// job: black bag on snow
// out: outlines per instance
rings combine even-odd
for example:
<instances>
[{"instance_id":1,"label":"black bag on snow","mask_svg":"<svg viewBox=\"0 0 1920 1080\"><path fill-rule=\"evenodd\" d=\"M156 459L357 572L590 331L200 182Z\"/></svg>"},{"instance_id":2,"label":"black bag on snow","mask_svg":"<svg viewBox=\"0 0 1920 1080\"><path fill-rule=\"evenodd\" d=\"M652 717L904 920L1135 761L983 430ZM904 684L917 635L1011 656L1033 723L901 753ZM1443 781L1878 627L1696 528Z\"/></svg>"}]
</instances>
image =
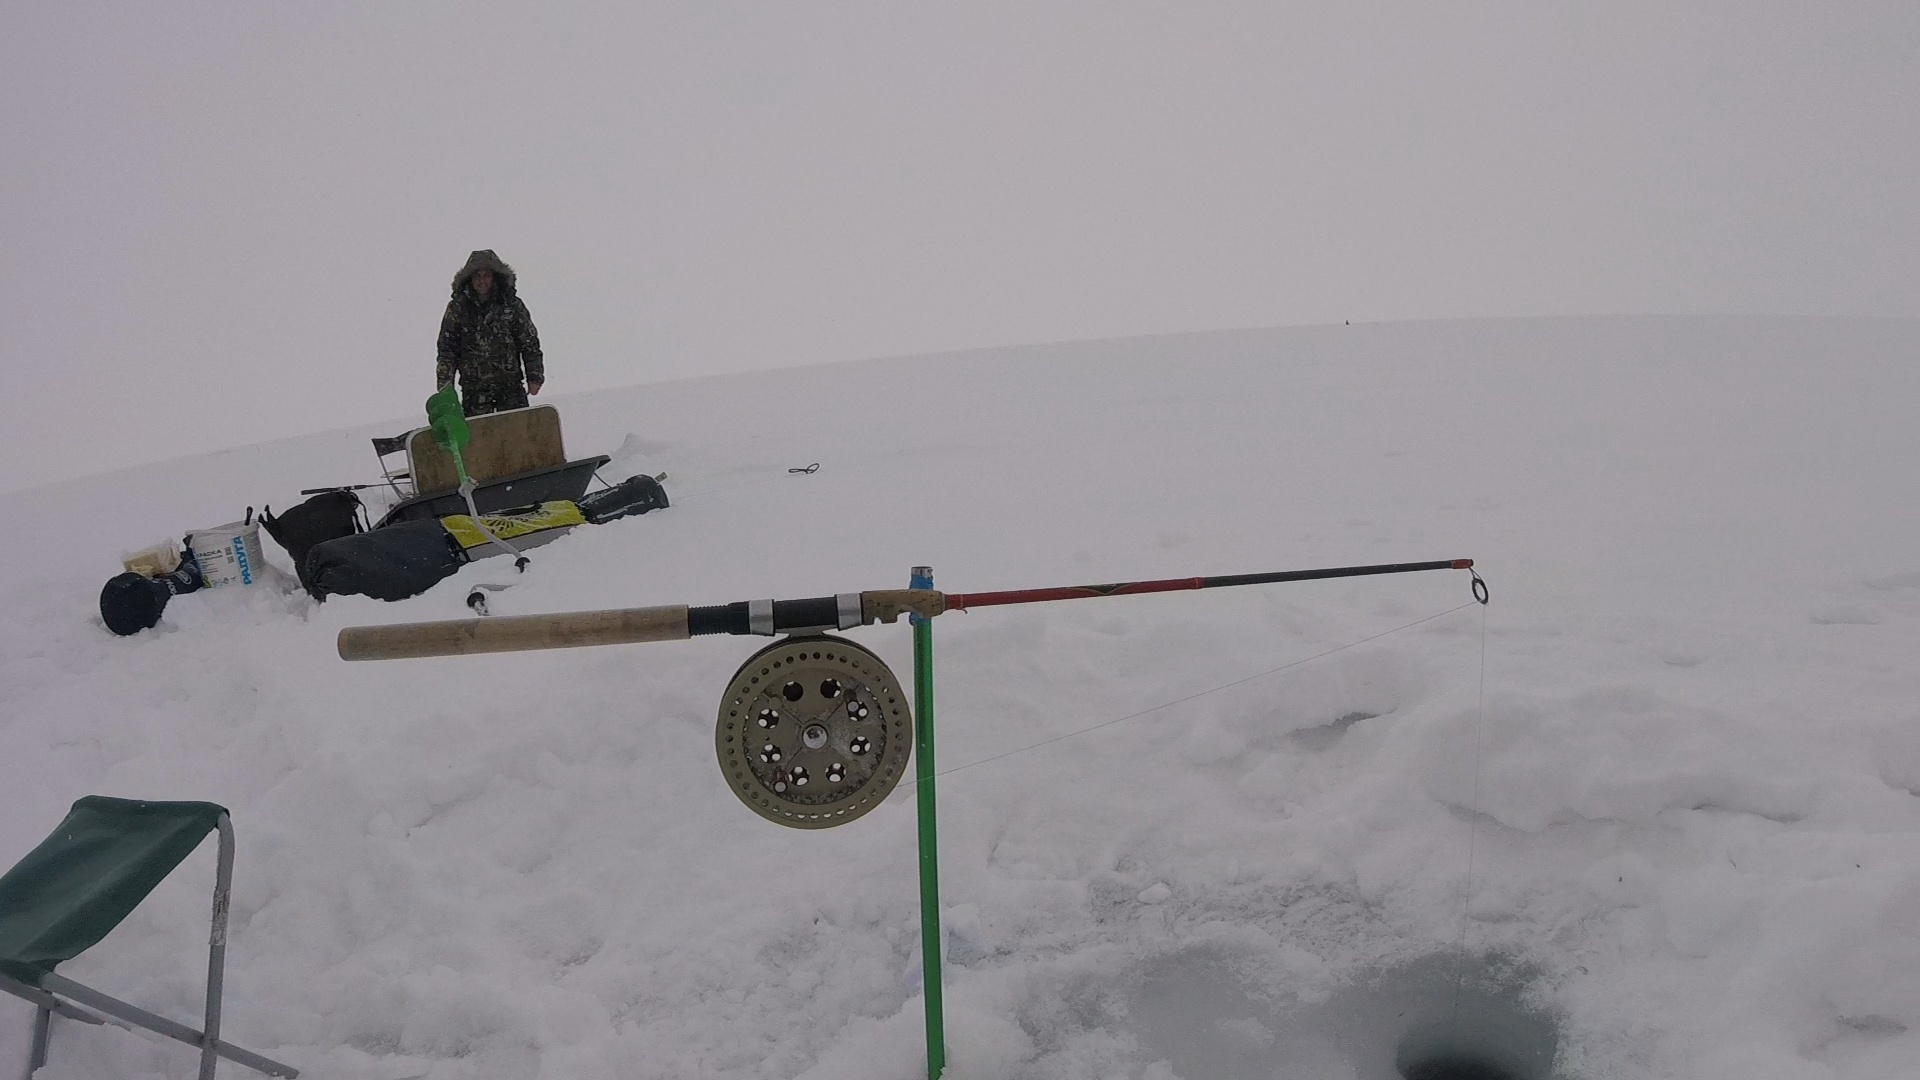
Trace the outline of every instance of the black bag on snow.
<instances>
[{"instance_id":1,"label":"black bag on snow","mask_svg":"<svg viewBox=\"0 0 1920 1080\"><path fill-rule=\"evenodd\" d=\"M313 597L323 600L329 595L360 594L392 602L418 595L454 573L468 560L437 518L389 525L372 531L328 540L312 547L302 565L302 578Z\"/></svg>"},{"instance_id":2,"label":"black bag on snow","mask_svg":"<svg viewBox=\"0 0 1920 1080\"><path fill-rule=\"evenodd\" d=\"M600 524L635 514L640 514L669 505L666 492L654 477L642 474L634 476L619 484L575 501L587 523Z\"/></svg>"},{"instance_id":3,"label":"black bag on snow","mask_svg":"<svg viewBox=\"0 0 1920 1080\"><path fill-rule=\"evenodd\" d=\"M127 636L156 625L171 596L197 591L204 586L204 578L189 544L183 552L179 566L171 573L151 578L131 572L116 575L103 587L99 604L103 622L116 635Z\"/></svg>"},{"instance_id":4,"label":"black bag on snow","mask_svg":"<svg viewBox=\"0 0 1920 1080\"><path fill-rule=\"evenodd\" d=\"M268 532L289 554L302 585L311 591L312 587L306 568L308 553L319 544L362 532L358 512L362 502L352 491L334 490L319 493L278 516L272 515L270 507L265 508L259 519Z\"/></svg>"}]
</instances>

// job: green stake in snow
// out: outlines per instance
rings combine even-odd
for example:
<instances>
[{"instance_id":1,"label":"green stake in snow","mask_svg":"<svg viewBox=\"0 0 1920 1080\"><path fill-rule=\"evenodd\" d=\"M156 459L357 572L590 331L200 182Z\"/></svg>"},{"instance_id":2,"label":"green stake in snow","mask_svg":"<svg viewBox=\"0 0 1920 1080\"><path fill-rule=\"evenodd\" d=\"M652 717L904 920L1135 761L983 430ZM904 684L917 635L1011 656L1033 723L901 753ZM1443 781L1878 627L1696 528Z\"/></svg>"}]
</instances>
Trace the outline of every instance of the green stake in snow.
<instances>
[{"instance_id":1,"label":"green stake in snow","mask_svg":"<svg viewBox=\"0 0 1920 1080\"><path fill-rule=\"evenodd\" d=\"M941 932L934 749L932 620L914 611L908 615L912 628L914 659L914 711L917 715L915 759L916 768L925 1027L929 1080L940 1080L945 1060L942 974L943 936ZM933 590L932 567L913 567L910 589Z\"/></svg>"}]
</instances>

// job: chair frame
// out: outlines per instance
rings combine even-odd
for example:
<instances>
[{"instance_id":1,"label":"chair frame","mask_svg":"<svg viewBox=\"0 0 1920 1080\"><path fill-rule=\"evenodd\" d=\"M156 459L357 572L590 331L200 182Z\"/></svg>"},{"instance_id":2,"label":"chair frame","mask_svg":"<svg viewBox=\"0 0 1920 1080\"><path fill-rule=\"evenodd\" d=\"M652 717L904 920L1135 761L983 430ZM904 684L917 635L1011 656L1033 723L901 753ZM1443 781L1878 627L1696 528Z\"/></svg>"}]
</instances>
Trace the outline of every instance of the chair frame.
<instances>
[{"instance_id":1,"label":"chair frame","mask_svg":"<svg viewBox=\"0 0 1920 1080\"><path fill-rule=\"evenodd\" d=\"M117 1026L141 1027L201 1049L199 1080L214 1080L217 1059L223 1057L274 1077L297 1078L298 1069L219 1040L224 984L224 968L235 838L229 816L222 812L217 819L218 857L211 921L204 1030L197 1030L92 989L51 971L41 977L38 988L0 973L0 988L35 1005L29 1056L23 1080L31 1080L35 1072L47 1063L52 1017L56 1014L94 1026L117 1020Z\"/></svg>"},{"instance_id":2,"label":"chair frame","mask_svg":"<svg viewBox=\"0 0 1920 1080\"><path fill-rule=\"evenodd\" d=\"M388 438L375 437L371 440L382 471L385 484L402 500L409 498L414 494L410 459L408 459L408 444L417 429L410 429L399 436ZM406 462L405 467L396 472L389 464L387 458L399 453ZM404 490L400 484L403 480L407 482Z\"/></svg>"}]
</instances>

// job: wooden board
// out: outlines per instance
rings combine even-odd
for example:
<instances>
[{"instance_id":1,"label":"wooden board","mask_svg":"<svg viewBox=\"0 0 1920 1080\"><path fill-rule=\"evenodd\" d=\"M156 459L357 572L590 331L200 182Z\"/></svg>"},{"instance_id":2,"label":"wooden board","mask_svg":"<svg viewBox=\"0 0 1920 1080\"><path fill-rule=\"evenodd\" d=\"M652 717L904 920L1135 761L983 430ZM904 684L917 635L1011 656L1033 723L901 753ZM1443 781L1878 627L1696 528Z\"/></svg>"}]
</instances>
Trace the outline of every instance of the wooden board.
<instances>
[{"instance_id":1,"label":"wooden board","mask_svg":"<svg viewBox=\"0 0 1920 1080\"><path fill-rule=\"evenodd\" d=\"M567 464L557 408L551 405L538 405L525 408L467 418L471 441L462 453L469 476L478 484L505 477ZM408 454L416 495L434 494L458 489L458 476L452 457L433 441L431 429L422 428L409 434Z\"/></svg>"}]
</instances>

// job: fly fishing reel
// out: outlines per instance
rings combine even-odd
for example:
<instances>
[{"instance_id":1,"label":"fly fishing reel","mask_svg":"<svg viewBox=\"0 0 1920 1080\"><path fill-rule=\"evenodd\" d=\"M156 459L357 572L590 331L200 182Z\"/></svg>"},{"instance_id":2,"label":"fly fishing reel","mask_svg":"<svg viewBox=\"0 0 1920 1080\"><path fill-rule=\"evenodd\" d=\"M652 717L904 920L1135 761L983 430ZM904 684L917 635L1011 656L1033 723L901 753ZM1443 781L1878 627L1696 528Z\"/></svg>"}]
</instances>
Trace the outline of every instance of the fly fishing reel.
<instances>
[{"instance_id":1,"label":"fly fishing reel","mask_svg":"<svg viewBox=\"0 0 1920 1080\"><path fill-rule=\"evenodd\" d=\"M718 711L715 737L718 760L728 786L751 810L772 821L795 828L828 828L857 819L884 800L905 773L913 746L913 721L906 694L889 668L872 652L846 639L827 635L790 636L758 651L739 668L726 690Z\"/></svg>"}]
</instances>

